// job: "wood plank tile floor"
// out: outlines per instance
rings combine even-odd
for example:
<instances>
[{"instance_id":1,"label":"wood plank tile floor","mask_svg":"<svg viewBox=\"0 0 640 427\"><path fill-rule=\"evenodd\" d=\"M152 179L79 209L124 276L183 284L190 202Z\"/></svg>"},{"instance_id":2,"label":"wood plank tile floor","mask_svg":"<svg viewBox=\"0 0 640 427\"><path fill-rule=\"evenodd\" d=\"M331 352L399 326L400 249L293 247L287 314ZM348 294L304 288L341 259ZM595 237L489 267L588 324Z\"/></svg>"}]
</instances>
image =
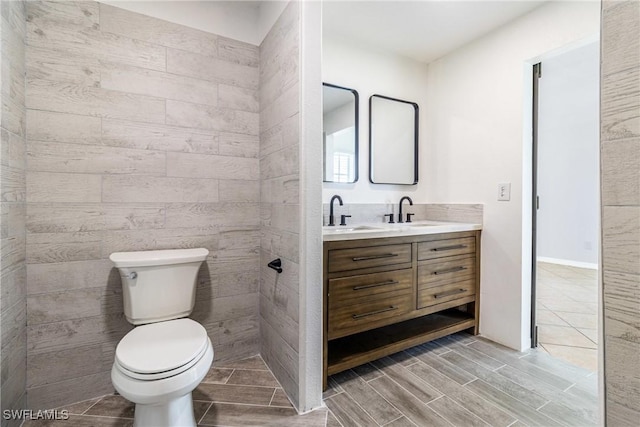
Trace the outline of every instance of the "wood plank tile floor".
<instances>
[{"instance_id":1,"label":"wood plank tile floor","mask_svg":"<svg viewBox=\"0 0 640 427\"><path fill-rule=\"evenodd\" d=\"M393 355L331 377L323 398L327 408L298 416L280 386L259 355L235 363L217 364L194 392L194 409L199 426L291 426L295 427L446 426L592 426L598 423L597 374L555 358L543 351L533 350L523 353L516 352L479 337L462 334L455 334ZM134 406L120 396L109 395L68 406L71 419L64 421L28 421L23 426L83 427L88 426L132 426Z\"/></svg>"}]
</instances>

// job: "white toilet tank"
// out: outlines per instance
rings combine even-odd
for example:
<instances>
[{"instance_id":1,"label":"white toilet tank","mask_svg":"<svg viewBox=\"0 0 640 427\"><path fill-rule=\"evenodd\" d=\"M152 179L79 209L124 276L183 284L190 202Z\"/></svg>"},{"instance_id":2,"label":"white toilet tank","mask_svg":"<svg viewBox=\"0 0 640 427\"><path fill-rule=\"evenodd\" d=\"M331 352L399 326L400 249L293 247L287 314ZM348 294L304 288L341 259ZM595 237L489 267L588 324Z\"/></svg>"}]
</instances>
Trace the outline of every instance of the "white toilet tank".
<instances>
[{"instance_id":1,"label":"white toilet tank","mask_svg":"<svg viewBox=\"0 0 640 427\"><path fill-rule=\"evenodd\" d=\"M188 316L192 312L195 302L196 281L199 268L208 255L209 251L203 248L190 249L158 250L151 251L119 252L111 254L109 258L119 270L122 281L123 290L124 312L127 319L130 323L137 325L175 319Z\"/></svg>"}]
</instances>

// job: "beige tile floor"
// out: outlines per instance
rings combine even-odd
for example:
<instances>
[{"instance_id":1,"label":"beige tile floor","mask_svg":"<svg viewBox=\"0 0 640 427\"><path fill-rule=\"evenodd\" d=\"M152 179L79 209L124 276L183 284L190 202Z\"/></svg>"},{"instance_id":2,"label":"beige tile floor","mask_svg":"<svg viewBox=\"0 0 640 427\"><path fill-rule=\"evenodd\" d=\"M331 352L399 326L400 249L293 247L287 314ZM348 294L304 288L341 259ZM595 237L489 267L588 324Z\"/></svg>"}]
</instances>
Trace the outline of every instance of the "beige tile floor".
<instances>
[{"instance_id":1,"label":"beige tile floor","mask_svg":"<svg viewBox=\"0 0 640 427\"><path fill-rule=\"evenodd\" d=\"M597 371L598 320L597 316L598 304L598 274L597 270L565 266L551 263L538 262L537 277L537 317L539 346L551 355L592 371Z\"/></svg>"}]
</instances>

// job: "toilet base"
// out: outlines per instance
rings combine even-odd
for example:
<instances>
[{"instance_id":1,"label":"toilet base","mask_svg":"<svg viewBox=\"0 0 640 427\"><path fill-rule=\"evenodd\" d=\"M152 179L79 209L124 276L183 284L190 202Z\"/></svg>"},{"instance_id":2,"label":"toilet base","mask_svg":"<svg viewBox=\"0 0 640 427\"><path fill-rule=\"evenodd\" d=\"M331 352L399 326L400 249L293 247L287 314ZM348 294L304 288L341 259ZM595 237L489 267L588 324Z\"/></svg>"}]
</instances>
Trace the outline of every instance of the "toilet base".
<instances>
[{"instance_id":1,"label":"toilet base","mask_svg":"<svg viewBox=\"0 0 640 427\"><path fill-rule=\"evenodd\" d=\"M196 421L194 417L192 399L192 392L205 377L211 366L214 357L214 353L210 339L207 339L207 348L199 360L187 370L168 378L152 380L142 380L130 377L123 372L119 364L115 362L112 367L111 376L114 387L122 396L135 404L134 427L196 427Z\"/></svg>"},{"instance_id":2,"label":"toilet base","mask_svg":"<svg viewBox=\"0 0 640 427\"><path fill-rule=\"evenodd\" d=\"M135 404L134 427L196 427L196 421L194 416L191 393L161 404Z\"/></svg>"}]
</instances>

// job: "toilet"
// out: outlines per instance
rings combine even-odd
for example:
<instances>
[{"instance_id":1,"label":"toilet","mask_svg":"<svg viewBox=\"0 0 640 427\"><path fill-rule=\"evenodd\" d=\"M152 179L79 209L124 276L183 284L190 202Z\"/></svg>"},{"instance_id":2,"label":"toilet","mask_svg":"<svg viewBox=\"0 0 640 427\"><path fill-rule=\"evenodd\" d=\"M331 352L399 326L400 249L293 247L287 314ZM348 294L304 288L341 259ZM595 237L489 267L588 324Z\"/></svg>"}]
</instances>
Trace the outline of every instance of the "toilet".
<instances>
[{"instance_id":1,"label":"toilet","mask_svg":"<svg viewBox=\"0 0 640 427\"><path fill-rule=\"evenodd\" d=\"M206 248L112 253L110 259L120 271L123 289L124 313L128 321L137 326L117 344L111 375L113 386L122 396L135 404L134 427L169 427L196 426L192 402L192 392L204 378L212 364L214 352L211 342L204 327L187 317L194 309L197 272L209 253Z\"/></svg>"}]
</instances>

